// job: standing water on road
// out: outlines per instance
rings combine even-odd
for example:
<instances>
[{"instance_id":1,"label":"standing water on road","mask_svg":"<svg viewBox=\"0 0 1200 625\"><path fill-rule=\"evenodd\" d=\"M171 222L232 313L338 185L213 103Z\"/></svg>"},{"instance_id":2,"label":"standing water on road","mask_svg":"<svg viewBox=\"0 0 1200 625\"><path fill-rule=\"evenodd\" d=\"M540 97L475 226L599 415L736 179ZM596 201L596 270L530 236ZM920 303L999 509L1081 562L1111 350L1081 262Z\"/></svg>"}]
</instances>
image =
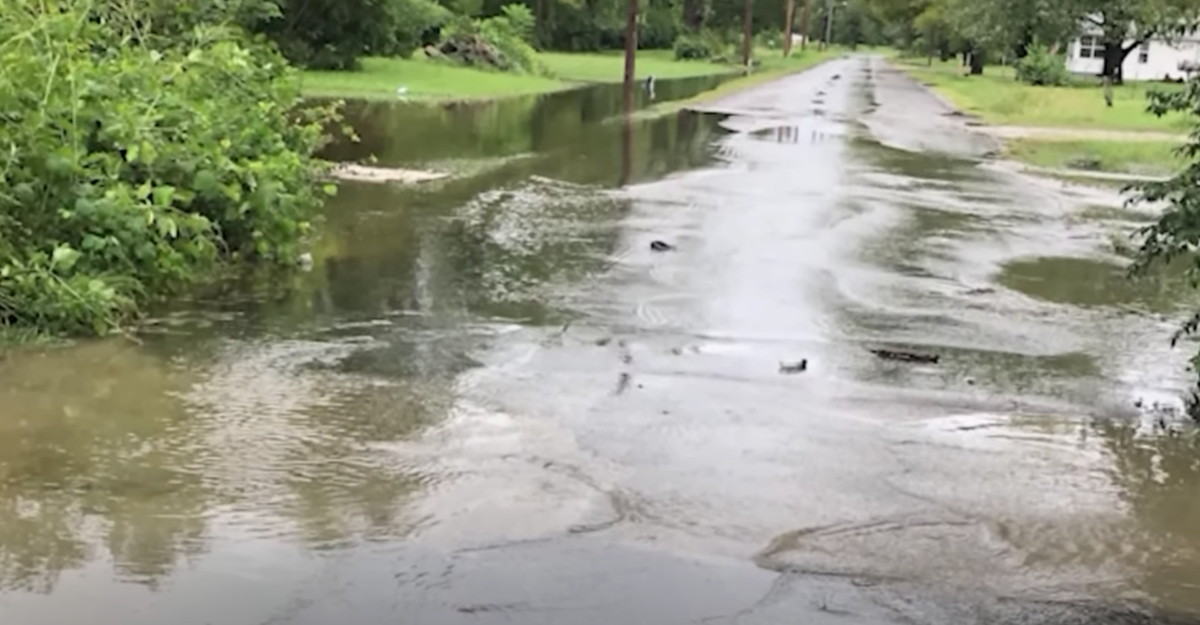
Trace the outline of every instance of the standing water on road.
<instances>
[{"instance_id":1,"label":"standing water on road","mask_svg":"<svg viewBox=\"0 0 1200 625\"><path fill-rule=\"evenodd\" d=\"M15 352L0 360L0 612L6 625L204 624L713 623L1200 623L1200 442L1171 415L1148 408L1179 394L1183 354L1166 349L1176 319L1196 303L1171 275L1131 286L1114 279L1123 264L1110 239L1146 216L1098 206L1110 199L989 169L968 158L978 141L943 117L934 99L875 59L854 56L733 96L706 113L683 113L623 127L568 108L515 121L512 138L470 156L534 155L425 188L348 185L330 208L313 270L280 292L236 291L190 301L155 318L140 336L41 352ZM386 159L393 163L451 158L460 152L426 147ZM879 359L871 349L937 354L936 363ZM804 358L807 371L781 376L779 363ZM398 120L374 144L397 146ZM668 241L674 250L652 252L650 240ZM554 115L591 121L555 126Z\"/></svg>"}]
</instances>

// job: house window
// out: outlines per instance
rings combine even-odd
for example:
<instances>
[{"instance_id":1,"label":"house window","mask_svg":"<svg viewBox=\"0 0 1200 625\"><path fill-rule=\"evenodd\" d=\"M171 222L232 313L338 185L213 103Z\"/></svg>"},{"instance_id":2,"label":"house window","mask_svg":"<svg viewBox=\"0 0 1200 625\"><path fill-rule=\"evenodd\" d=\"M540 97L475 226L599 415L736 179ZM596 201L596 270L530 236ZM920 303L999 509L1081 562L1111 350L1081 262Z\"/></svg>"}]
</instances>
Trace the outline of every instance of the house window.
<instances>
[{"instance_id":1,"label":"house window","mask_svg":"<svg viewBox=\"0 0 1200 625\"><path fill-rule=\"evenodd\" d=\"M1145 64L1148 62L1149 50L1150 45L1148 41L1141 44L1139 49L1138 58L1138 62L1141 64Z\"/></svg>"},{"instance_id":2,"label":"house window","mask_svg":"<svg viewBox=\"0 0 1200 625\"><path fill-rule=\"evenodd\" d=\"M1079 58L1103 58L1103 45L1097 36L1082 36L1079 40Z\"/></svg>"}]
</instances>

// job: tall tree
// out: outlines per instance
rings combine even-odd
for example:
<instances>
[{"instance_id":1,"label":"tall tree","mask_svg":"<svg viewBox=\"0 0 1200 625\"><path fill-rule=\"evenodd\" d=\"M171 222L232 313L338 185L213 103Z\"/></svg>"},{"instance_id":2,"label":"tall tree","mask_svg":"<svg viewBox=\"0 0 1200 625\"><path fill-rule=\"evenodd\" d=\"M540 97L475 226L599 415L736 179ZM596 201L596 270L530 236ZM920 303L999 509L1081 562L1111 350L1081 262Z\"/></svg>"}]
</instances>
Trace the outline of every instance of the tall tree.
<instances>
[{"instance_id":1,"label":"tall tree","mask_svg":"<svg viewBox=\"0 0 1200 625\"><path fill-rule=\"evenodd\" d=\"M743 66L748 68L750 64L753 38L752 30L753 22L753 0L744 0L743 33L743 41L742 58Z\"/></svg>"},{"instance_id":2,"label":"tall tree","mask_svg":"<svg viewBox=\"0 0 1200 625\"><path fill-rule=\"evenodd\" d=\"M1200 0L1076 0L1074 8L1086 31L1096 33L1103 46L1103 65L1101 75L1119 84L1122 80L1122 65L1130 53L1139 46L1153 38L1173 40L1184 34L1194 31L1200 20Z\"/></svg>"},{"instance_id":3,"label":"tall tree","mask_svg":"<svg viewBox=\"0 0 1200 625\"><path fill-rule=\"evenodd\" d=\"M786 57L790 56L792 46L793 28L794 18L795 0L787 0L785 12L785 25L783 47L783 55Z\"/></svg>"},{"instance_id":4,"label":"tall tree","mask_svg":"<svg viewBox=\"0 0 1200 625\"><path fill-rule=\"evenodd\" d=\"M803 0L803 9L800 28L801 32L801 50L805 50L806 48L809 37L809 30L811 11L811 5L814 0Z\"/></svg>"}]
</instances>

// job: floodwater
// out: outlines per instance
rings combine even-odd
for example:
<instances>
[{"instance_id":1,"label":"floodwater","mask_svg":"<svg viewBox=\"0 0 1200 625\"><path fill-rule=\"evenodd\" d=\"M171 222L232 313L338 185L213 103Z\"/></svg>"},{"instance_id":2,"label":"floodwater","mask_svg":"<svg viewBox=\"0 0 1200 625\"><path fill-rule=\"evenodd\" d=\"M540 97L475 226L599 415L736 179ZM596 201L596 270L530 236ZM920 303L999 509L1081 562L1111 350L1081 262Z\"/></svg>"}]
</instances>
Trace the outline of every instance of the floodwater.
<instances>
[{"instance_id":1,"label":"floodwater","mask_svg":"<svg viewBox=\"0 0 1200 625\"><path fill-rule=\"evenodd\" d=\"M597 146L605 143L604 134L621 129L620 116L624 110L624 92L622 84L601 84L582 88L540 95L509 98L497 101L455 101L433 104L402 100L349 102L344 109L345 116L361 135L358 142L343 141L328 148L325 157L340 161L364 161L371 156L381 166L431 166L455 171L472 164L501 162L512 158L568 154L575 157L584 145ZM640 82L634 94L635 111L654 105L686 99L714 88L736 77L732 74L656 80L652 91Z\"/></svg>"},{"instance_id":2,"label":"floodwater","mask_svg":"<svg viewBox=\"0 0 1200 625\"><path fill-rule=\"evenodd\" d=\"M848 57L714 105L735 115L688 113L624 125L565 109L560 127L536 113L517 124L504 148L472 145L471 159L500 159L457 179L408 188L349 185L330 207L313 270L288 284L241 285L164 310L137 337L6 356L0 363L0 623L19 625L611 624L1200 623L1200 441L1170 407L1186 384L1186 349L1169 350L1170 333L1197 299L1171 271L1129 286L1112 240L1147 219L1102 192L1026 178L967 158L986 149L928 96L871 57ZM369 140L389 163L460 158L405 135L399 113ZM936 352L936 365L881 360L869 349ZM808 370L784 375L779 363L802 358ZM647 249L655 238L678 246L665 254Z\"/></svg>"}]
</instances>

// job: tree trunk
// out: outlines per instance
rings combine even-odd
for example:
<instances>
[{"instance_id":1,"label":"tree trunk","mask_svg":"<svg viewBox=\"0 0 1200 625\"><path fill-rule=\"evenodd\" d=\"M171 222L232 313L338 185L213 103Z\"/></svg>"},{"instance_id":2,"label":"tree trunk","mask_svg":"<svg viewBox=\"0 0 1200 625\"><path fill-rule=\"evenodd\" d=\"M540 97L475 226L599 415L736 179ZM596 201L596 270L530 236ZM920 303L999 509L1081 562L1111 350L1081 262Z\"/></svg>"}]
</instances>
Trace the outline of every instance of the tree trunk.
<instances>
[{"instance_id":1,"label":"tree trunk","mask_svg":"<svg viewBox=\"0 0 1200 625\"><path fill-rule=\"evenodd\" d=\"M790 56L792 45L793 28L795 4L795 0L787 0L785 12L785 24L783 48L783 54L785 58Z\"/></svg>"},{"instance_id":2,"label":"tree trunk","mask_svg":"<svg viewBox=\"0 0 1200 625\"><path fill-rule=\"evenodd\" d=\"M1034 42L1034 37L1032 25L1026 25L1022 30L1021 36L1015 45L1013 51L1016 59L1020 60L1025 58L1029 52L1029 48Z\"/></svg>"},{"instance_id":3,"label":"tree trunk","mask_svg":"<svg viewBox=\"0 0 1200 625\"><path fill-rule=\"evenodd\" d=\"M1122 42L1106 42L1103 51L1103 65L1101 76L1106 77L1114 84L1122 84L1123 80L1123 74L1122 67L1125 60L1131 51L1141 44L1141 41L1137 41L1127 47L1122 46Z\"/></svg>"},{"instance_id":4,"label":"tree trunk","mask_svg":"<svg viewBox=\"0 0 1200 625\"><path fill-rule=\"evenodd\" d=\"M810 13L810 8L813 0L802 0L804 2L800 28L801 32L801 51L805 50L809 35Z\"/></svg>"},{"instance_id":5,"label":"tree trunk","mask_svg":"<svg viewBox=\"0 0 1200 625\"><path fill-rule=\"evenodd\" d=\"M703 25L703 0L684 0L683 8L684 10L684 22L687 28L694 32L699 31Z\"/></svg>"},{"instance_id":6,"label":"tree trunk","mask_svg":"<svg viewBox=\"0 0 1200 625\"><path fill-rule=\"evenodd\" d=\"M971 51L970 56L970 75L982 75L984 72L984 50L976 48Z\"/></svg>"},{"instance_id":7,"label":"tree trunk","mask_svg":"<svg viewBox=\"0 0 1200 625\"><path fill-rule=\"evenodd\" d=\"M634 102L634 92L633 87L635 75L635 62L637 46L637 28L638 0L628 0L627 7L627 19L625 37L624 80L624 105L626 117L632 113Z\"/></svg>"},{"instance_id":8,"label":"tree trunk","mask_svg":"<svg viewBox=\"0 0 1200 625\"><path fill-rule=\"evenodd\" d=\"M752 47L752 40L753 0L744 0L744 23L742 59L743 68L749 68L750 64Z\"/></svg>"}]
</instances>

